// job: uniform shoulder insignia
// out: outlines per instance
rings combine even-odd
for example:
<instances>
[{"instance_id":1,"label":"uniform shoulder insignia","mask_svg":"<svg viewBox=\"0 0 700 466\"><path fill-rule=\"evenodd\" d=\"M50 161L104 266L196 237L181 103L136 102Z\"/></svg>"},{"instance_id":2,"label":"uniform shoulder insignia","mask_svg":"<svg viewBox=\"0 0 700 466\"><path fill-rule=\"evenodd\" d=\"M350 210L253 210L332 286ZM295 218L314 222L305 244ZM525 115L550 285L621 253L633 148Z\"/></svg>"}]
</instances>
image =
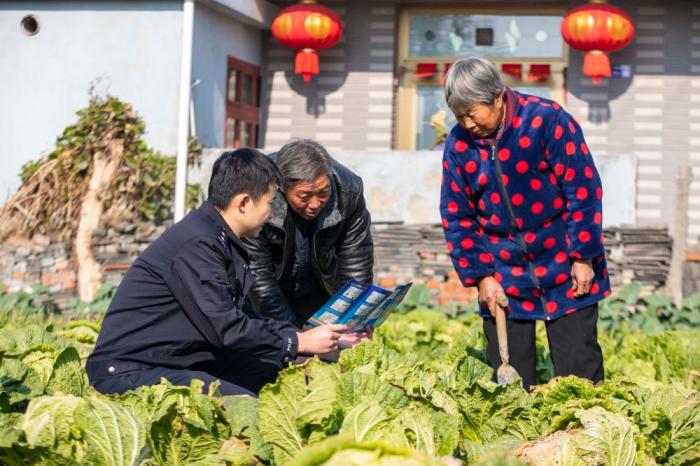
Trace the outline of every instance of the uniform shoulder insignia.
<instances>
[{"instance_id":1,"label":"uniform shoulder insignia","mask_svg":"<svg viewBox=\"0 0 700 466\"><path fill-rule=\"evenodd\" d=\"M224 231L222 229L217 236L218 241L222 244L222 246L226 247L226 236Z\"/></svg>"}]
</instances>

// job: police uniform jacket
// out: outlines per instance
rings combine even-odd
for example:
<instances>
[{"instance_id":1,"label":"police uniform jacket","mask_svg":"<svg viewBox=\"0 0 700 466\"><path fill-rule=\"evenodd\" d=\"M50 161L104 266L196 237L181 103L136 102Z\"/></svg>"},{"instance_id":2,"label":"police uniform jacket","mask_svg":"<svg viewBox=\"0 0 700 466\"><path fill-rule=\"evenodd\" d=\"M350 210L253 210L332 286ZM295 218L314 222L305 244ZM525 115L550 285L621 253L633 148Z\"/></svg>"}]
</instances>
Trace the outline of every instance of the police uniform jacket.
<instances>
[{"instance_id":1,"label":"police uniform jacket","mask_svg":"<svg viewBox=\"0 0 700 466\"><path fill-rule=\"evenodd\" d=\"M247 295L254 278L248 267L248 256L239 239L212 205L205 201L200 208L190 213L149 246L133 264L118 288L106 314L95 348L88 361L88 371L91 366L90 362L123 361L174 368L186 368L222 357L235 357L236 352L259 357L263 361L282 366L296 356L297 343L296 328L288 322L251 318L246 314Z\"/></svg>"}]
</instances>

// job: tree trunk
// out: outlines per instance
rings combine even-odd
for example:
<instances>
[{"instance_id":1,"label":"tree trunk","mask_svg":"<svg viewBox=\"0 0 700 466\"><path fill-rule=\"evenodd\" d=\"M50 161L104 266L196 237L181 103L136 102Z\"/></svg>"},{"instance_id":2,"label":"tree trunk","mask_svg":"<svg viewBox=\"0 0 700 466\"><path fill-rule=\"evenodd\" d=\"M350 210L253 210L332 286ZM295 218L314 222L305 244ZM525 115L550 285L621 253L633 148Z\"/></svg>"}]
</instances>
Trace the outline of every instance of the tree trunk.
<instances>
[{"instance_id":1,"label":"tree trunk","mask_svg":"<svg viewBox=\"0 0 700 466\"><path fill-rule=\"evenodd\" d=\"M689 206L689 195L690 185L692 181L692 169L688 166L680 167L677 183L676 206L671 263L667 283L667 293L671 295L675 303L679 308L682 306L683 294L683 268L686 256L686 250L689 220L688 214Z\"/></svg>"},{"instance_id":2,"label":"tree trunk","mask_svg":"<svg viewBox=\"0 0 700 466\"><path fill-rule=\"evenodd\" d=\"M103 209L104 194L111 184L120 166L124 149L122 140L113 140L108 143L108 153L100 151L94 154L93 171L89 182L88 189L83 198L80 211L79 222L73 246L77 268L77 283L79 299L85 302L89 302L94 298L102 283L102 274L92 252L92 237L95 230L99 227Z\"/></svg>"}]
</instances>

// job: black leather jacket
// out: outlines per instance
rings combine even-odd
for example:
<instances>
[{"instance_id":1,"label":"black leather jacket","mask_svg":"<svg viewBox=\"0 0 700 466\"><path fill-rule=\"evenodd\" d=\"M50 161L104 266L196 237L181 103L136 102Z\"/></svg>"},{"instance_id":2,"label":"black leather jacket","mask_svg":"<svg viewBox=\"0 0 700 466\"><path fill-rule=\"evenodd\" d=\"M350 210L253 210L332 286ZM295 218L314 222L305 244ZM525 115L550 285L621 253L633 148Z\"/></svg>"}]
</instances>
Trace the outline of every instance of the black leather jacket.
<instances>
[{"instance_id":1,"label":"black leather jacket","mask_svg":"<svg viewBox=\"0 0 700 466\"><path fill-rule=\"evenodd\" d=\"M311 266L323 289L332 295L350 279L371 283L373 279L373 244L370 231L371 219L365 203L362 179L347 168L333 159L332 193L330 200L319 216L311 237ZM251 269L256 277L249 295L259 315L293 323L296 319L279 285L279 281L288 262L294 260L294 248L295 234L294 217L283 194L279 192L274 200L272 217L264 226L258 238L243 240L251 258Z\"/></svg>"}]
</instances>

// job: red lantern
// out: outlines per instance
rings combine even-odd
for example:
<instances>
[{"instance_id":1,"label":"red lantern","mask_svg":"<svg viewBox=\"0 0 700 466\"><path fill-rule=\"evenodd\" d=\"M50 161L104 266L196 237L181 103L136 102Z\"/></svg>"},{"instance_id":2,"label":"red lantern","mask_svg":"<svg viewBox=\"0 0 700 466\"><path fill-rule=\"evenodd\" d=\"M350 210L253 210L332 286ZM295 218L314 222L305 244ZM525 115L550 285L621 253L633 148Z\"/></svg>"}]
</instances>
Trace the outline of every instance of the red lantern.
<instances>
[{"instance_id":1,"label":"red lantern","mask_svg":"<svg viewBox=\"0 0 700 466\"><path fill-rule=\"evenodd\" d=\"M626 12L613 6L603 3L591 3L571 10L563 19L561 25L561 32L564 39L572 48L588 52L584 58L584 75L592 77L595 84L600 83L601 77L611 77L610 63L607 53L624 48L631 42L634 36L634 26L632 20Z\"/></svg>"},{"instance_id":2,"label":"red lantern","mask_svg":"<svg viewBox=\"0 0 700 466\"><path fill-rule=\"evenodd\" d=\"M332 10L316 4L314 0L302 0L300 3L284 9L274 20L272 24L272 34L283 46L297 49L295 61L295 74L302 74L305 82L310 81L312 75L319 74L319 58L316 51L329 48L336 44L342 35L342 26L340 18Z\"/></svg>"}]
</instances>

